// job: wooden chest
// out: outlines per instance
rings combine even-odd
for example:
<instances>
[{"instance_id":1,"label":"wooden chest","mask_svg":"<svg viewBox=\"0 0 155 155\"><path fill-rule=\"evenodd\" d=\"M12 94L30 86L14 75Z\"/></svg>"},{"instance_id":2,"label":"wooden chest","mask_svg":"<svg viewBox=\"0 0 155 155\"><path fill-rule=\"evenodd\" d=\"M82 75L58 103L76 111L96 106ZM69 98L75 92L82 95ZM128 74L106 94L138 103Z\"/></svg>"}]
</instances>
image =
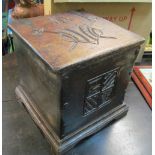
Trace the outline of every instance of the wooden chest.
<instances>
[{"instance_id":1,"label":"wooden chest","mask_svg":"<svg viewBox=\"0 0 155 155\"><path fill-rule=\"evenodd\" d=\"M96 132L113 120L117 119L126 114L128 109L126 105L123 103L124 97L134 62L139 51L140 45L144 42L143 38L116 25L102 18L87 13L79 12L68 12L70 13L57 14L53 16L42 16L33 18L14 20L12 24L8 26L12 29L14 36L15 50L17 53L17 57L19 65L20 81L16 89L16 94L19 99L25 106L28 111L35 122L43 132L50 143L54 153L57 154L61 154L74 146L78 142L84 138Z\"/></svg>"}]
</instances>

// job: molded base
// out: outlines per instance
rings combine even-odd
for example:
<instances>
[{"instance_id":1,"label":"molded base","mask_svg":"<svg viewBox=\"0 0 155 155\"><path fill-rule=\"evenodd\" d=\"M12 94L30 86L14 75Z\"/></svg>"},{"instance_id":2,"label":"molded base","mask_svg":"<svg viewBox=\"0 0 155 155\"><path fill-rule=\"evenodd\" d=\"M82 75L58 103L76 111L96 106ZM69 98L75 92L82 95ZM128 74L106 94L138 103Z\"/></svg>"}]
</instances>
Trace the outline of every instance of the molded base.
<instances>
[{"instance_id":1,"label":"molded base","mask_svg":"<svg viewBox=\"0 0 155 155\"><path fill-rule=\"evenodd\" d=\"M121 105L113 109L99 118L83 127L82 127L77 131L65 137L64 139L60 140L54 132L55 131L50 131L48 127L49 126L45 119L42 116L38 109L35 105L36 105L32 100L29 95L25 92L23 88L19 85L18 87L17 85L15 92L18 99L18 102L23 103L26 109L29 113L36 124L41 130L49 142L51 146L52 150L55 154L56 155L61 155L65 152L72 148L76 144L83 139L95 133L104 127L112 121L120 118L126 114L128 110L128 107L124 104Z\"/></svg>"}]
</instances>

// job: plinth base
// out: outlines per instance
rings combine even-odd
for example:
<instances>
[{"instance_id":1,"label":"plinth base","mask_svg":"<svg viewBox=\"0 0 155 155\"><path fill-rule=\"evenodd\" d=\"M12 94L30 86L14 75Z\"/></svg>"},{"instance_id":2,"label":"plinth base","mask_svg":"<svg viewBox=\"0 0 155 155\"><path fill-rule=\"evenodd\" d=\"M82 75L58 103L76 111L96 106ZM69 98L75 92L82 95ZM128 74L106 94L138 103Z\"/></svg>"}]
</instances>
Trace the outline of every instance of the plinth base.
<instances>
[{"instance_id":1,"label":"plinth base","mask_svg":"<svg viewBox=\"0 0 155 155\"><path fill-rule=\"evenodd\" d=\"M83 127L81 127L78 131L74 132L70 135L61 140L60 140L54 132L49 130L49 126L48 124L41 114L36 106L36 105L30 97L30 95L24 91L24 90L20 85L16 87L15 91L18 101L24 105L26 109L29 113L36 124L41 130L47 139L51 146L52 150L52 152L56 155L61 155L65 152L72 148L76 144L83 139L95 133L104 127L112 121L120 118L126 114L128 110L128 107L124 104L121 105L113 109L99 118Z\"/></svg>"}]
</instances>

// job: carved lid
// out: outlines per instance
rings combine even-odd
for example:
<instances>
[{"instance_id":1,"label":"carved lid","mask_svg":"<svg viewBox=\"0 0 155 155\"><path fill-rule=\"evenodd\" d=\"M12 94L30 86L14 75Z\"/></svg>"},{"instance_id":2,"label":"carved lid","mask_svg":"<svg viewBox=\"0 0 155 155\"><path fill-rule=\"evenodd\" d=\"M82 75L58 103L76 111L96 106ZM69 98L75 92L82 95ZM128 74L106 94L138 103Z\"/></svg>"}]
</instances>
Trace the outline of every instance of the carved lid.
<instances>
[{"instance_id":1,"label":"carved lid","mask_svg":"<svg viewBox=\"0 0 155 155\"><path fill-rule=\"evenodd\" d=\"M44 60L51 66L53 70L57 71L73 65L81 63L82 61L86 61L98 56L104 55L110 52L116 52L123 48L126 49L136 46L144 42L143 38L116 25L102 18L95 16L91 14L78 12L68 12L70 13L57 14L53 16L43 16L35 17L27 19L22 19L14 20L12 24L8 26L18 35Z\"/></svg>"}]
</instances>

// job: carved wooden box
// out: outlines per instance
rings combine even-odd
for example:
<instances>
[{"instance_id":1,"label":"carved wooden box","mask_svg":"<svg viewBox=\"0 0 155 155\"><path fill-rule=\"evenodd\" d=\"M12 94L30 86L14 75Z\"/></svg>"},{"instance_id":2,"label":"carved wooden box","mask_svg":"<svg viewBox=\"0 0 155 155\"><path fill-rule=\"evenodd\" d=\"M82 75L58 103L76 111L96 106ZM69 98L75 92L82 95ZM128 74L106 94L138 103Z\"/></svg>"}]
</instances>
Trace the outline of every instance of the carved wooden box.
<instances>
[{"instance_id":1,"label":"carved wooden box","mask_svg":"<svg viewBox=\"0 0 155 155\"><path fill-rule=\"evenodd\" d=\"M53 16L42 16L34 18L14 20L12 24L8 26L13 30L15 47L19 64L20 80L19 84L16 89L16 95L25 106L35 122L43 132L50 143L55 154L60 154L66 151L72 147L78 142L84 138L96 132L113 120L117 119L126 114L128 109L124 103L123 103L125 91L129 80L133 64L139 51L140 45L144 42L143 38L116 25L102 18L87 13L75 12L71 12L69 13L57 14Z\"/></svg>"}]
</instances>

